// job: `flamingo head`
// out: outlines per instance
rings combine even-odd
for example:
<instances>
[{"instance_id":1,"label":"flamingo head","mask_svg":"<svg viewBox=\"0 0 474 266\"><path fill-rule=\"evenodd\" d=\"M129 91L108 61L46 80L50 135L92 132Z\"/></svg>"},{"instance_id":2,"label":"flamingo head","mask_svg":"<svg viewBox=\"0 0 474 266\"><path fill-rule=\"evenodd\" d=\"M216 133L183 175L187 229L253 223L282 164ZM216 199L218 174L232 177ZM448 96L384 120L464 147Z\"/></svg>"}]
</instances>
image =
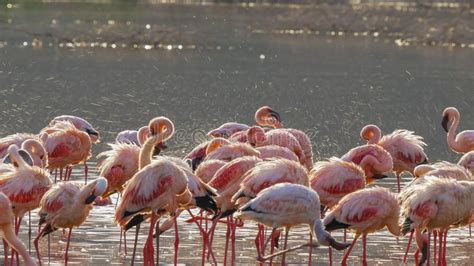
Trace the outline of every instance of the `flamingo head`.
<instances>
[{"instance_id":1,"label":"flamingo head","mask_svg":"<svg viewBox=\"0 0 474 266\"><path fill-rule=\"evenodd\" d=\"M88 185L87 188L91 191L89 195L86 199L85 202L85 204L92 204L95 200L97 197L101 196L106 192L107 186L107 181L105 178L101 177L96 180Z\"/></svg>"},{"instance_id":2,"label":"flamingo head","mask_svg":"<svg viewBox=\"0 0 474 266\"><path fill-rule=\"evenodd\" d=\"M449 131L449 127L448 126L449 122L453 120L455 117L459 118L460 114L458 110L454 107L447 107L443 112L443 118L441 124L445 131L447 132Z\"/></svg>"},{"instance_id":3,"label":"flamingo head","mask_svg":"<svg viewBox=\"0 0 474 266\"><path fill-rule=\"evenodd\" d=\"M266 137L264 129L258 126L254 126L250 128L249 128L247 132L248 143L255 147L256 146L265 141Z\"/></svg>"},{"instance_id":4,"label":"flamingo head","mask_svg":"<svg viewBox=\"0 0 474 266\"><path fill-rule=\"evenodd\" d=\"M19 167L20 165L20 160L24 161L27 165L33 166L33 160L29 153L26 150L20 149L15 145L11 145L8 150L8 154L7 156L3 158L2 163L7 164L11 164L15 167Z\"/></svg>"},{"instance_id":5,"label":"flamingo head","mask_svg":"<svg viewBox=\"0 0 474 266\"><path fill-rule=\"evenodd\" d=\"M259 108L256 113L255 115L255 119L258 125L263 126L270 126L275 128L279 128L283 127L283 126L280 114L272 109L272 108L268 106L264 106L260 108Z\"/></svg>"},{"instance_id":6,"label":"flamingo head","mask_svg":"<svg viewBox=\"0 0 474 266\"><path fill-rule=\"evenodd\" d=\"M62 121L68 121L72 123L77 129L86 132L89 136L90 138L93 143L99 143L100 141L100 135L99 133L89 122L82 118L76 116L68 115L63 115L61 116L56 117L50 122L50 126L52 126L57 123L55 122Z\"/></svg>"}]
</instances>

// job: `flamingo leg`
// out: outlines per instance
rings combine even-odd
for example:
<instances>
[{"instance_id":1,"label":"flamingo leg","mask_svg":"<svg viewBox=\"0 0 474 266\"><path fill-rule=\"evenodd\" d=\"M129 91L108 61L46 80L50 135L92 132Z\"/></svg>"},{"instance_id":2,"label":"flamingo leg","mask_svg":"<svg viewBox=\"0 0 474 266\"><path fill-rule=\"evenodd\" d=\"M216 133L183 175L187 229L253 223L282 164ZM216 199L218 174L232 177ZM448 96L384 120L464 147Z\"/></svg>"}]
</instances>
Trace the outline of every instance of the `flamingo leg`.
<instances>
[{"instance_id":1,"label":"flamingo leg","mask_svg":"<svg viewBox=\"0 0 474 266\"><path fill-rule=\"evenodd\" d=\"M124 251L126 257L127 254L127 244L126 231L123 232L124 242Z\"/></svg>"},{"instance_id":2,"label":"flamingo leg","mask_svg":"<svg viewBox=\"0 0 474 266\"><path fill-rule=\"evenodd\" d=\"M405 264L407 260L408 255L410 248L411 243L413 238L413 235L414 231L411 231L408 241L405 253L403 260L404 265Z\"/></svg>"},{"instance_id":3,"label":"flamingo leg","mask_svg":"<svg viewBox=\"0 0 474 266\"><path fill-rule=\"evenodd\" d=\"M312 248L313 236L311 232L310 233L310 243L311 245L309 249L309 252L308 265L312 265Z\"/></svg>"},{"instance_id":4,"label":"flamingo leg","mask_svg":"<svg viewBox=\"0 0 474 266\"><path fill-rule=\"evenodd\" d=\"M63 168L60 168L59 174L60 180L61 182L63 179Z\"/></svg>"},{"instance_id":5,"label":"flamingo leg","mask_svg":"<svg viewBox=\"0 0 474 266\"><path fill-rule=\"evenodd\" d=\"M397 192L399 193L401 189L400 180L400 173L397 172L396 174L397 182Z\"/></svg>"},{"instance_id":6,"label":"flamingo leg","mask_svg":"<svg viewBox=\"0 0 474 266\"><path fill-rule=\"evenodd\" d=\"M437 231L433 231L433 263L436 264L437 258L437 241L438 233ZM440 232L440 237L442 233L443 232ZM441 246L441 242L440 240L440 244Z\"/></svg>"},{"instance_id":7,"label":"flamingo leg","mask_svg":"<svg viewBox=\"0 0 474 266\"><path fill-rule=\"evenodd\" d=\"M84 171L85 179L85 183L87 186L88 176L88 167L86 162L84 162Z\"/></svg>"},{"instance_id":8,"label":"flamingo leg","mask_svg":"<svg viewBox=\"0 0 474 266\"><path fill-rule=\"evenodd\" d=\"M54 177L55 175L54 182L55 183L57 183L58 171L57 167L54 171Z\"/></svg>"},{"instance_id":9,"label":"flamingo leg","mask_svg":"<svg viewBox=\"0 0 474 266\"><path fill-rule=\"evenodd\" d=\"M231 232L231 229L232 225L230 225L230 216L228 216L227 219L228 224L227 225L226 236L225 245L224 256L224 260L223 264L226 265L227 265L227 257L229 241L230 236Z\"/></svg>"},{"instance_id":10,"label":"flamingo leg","mask_svg":"<svg viewBox=\"0 0 474 266\"><path fill-rule=\"evenodd\" d=\"M121 253L122 244L123 232L124 231L121 227L120 229L120 233L119 246L119 253Z\"/></svg>"},{"instance_id":11,"label":"flamingo leg","mask_svg":"<svg viewBox=\"0 0 474 266\"><path fill-rule=\"evenodd\" d=\"M439 241L438 258L438 265L442 265L443 253L443 233L444 232L440 231L438 237L439 235ZM436 263L436 260L434 260L434 263Z\"/></svg>"},{"instance_id":12,"label":"flamingo leg","mask_svg":"<svg viewBox=\"0 0 474 266\"><path fill-rule=\"evenodd\" d=\"M72 232L72 228L73 227L69 228L69 230L67 242L65 254L65 265L69 264L68 263L68 252L70 244L70 241Z\"/></svg>"},{"instance_id":13,"label":"flamingo leg","mask_svg":"<svg viewBox=\"0 0 474 266\"><path fill-rule=\"evenodd\" d=\"M155 224L157 219L155 214L156 213L152 212L148 237L145 244L143 252L144 261L144 265L148 265L153 264L154 259L153 240L153 233Z\"/></svg>"},{"instance_id":14,"label":"flamingo leg","mask_svg":"<svg viewBox=\"0 0 474 266\"><path fill-rule=\"evenodd\" d=\"M333 262L332 261L332 248L330 247L328 247L329 251L328 250L329 256L329 265L332 266Z\"/></svg>"},{"instance_id":15,"label":"flamingo leg","mask_svg":"<svg viewBox=\"0 0 474 266\"><path fill-rule=\"evenodd\" d=\"M443 243L444 247L443 248L443 265L447 265L446 260L446 252L447 236L448 232L447 230L444 234Z\"/></svg>"},{"instance_id":16,"label":"flamingo leg","mask_svg":"<svg viewBox=\"0 0 474 266\"><path fill-rule=\"evenodd\" d=\"M3 239L4 251L4 264L2 265L7 265L8 259L8 242L7 244L6 240Z\"/></svg>"},{"instance_id":17,"label":"flamingo leg","mask_svg":"<svg viewBox=\"0 0 474 266\"><path fill-rule=\"evenodd\" d=\"M209 240L209 236L206 230L207 230L207 218L206 221L206 226L205 230L201 227L196 219L193 218L195 218L191 211L188 208L188 212L193 219L201 233L204 239L205 245L207 245L214 265L217 265L216 259L212 250ZM204 259L203 261L204 264ZM204 258L204 254L203 257Z\"/></svg>"},{"instance_id":18,"label":"flamingo leg","mask_svg":"<svg viewBox=\"0 0 474 266\"><path fill-rule=\"evenodd\" d=\"M134 245L133 249L131 265L133 266L134 264L136 253L137 244L138 240L138 236L140 228L140 224L138 224L137 226L136 224L136 229ZM159 237L158 235L157 237Z\"/></svg>"},{"instance_id":19,"label":"flamingo leg","mask_svg":"<svg viewBox=\"0 0 474 266\"><path fill-rule=\"evenodd\" d=\"M31 252L31 239L32 235L31 220L31 211L29 211L28 214L28 219L29 217L28 223L29 227L28 234L29 239L28 246L28 250L30 254Z\"/></svg>"},{"instance_id":20,"label":"flamingo leg","mask_svg":"<svg viewBox=\"0 0 474 266\"><path fill-rule=\"evenodd\" d=\"M428 235L427 251L427 262L426 262L427 264L425 265L429 266L430 264L430 243L431 237L431 233L429 230Z\"/></svg>"},{"instance_id":21,"label":"flamingo leg","mask_svg":"<svg viewBox=\"0 0 474 266\"><path fill-rule=\"evenodd\" d=\"M161 232L160 233L160 228L158 222L157 222L155 231L156 239L156 255L157 253L156 260L156 265L159 265L159 252L160 244L159 239Z\"/></svg>"},{"instance_id":22,"label":"flamingo leg","mask_svg":"<svg viewBox=\"0 0 474 266\"><path fill-rule=\"evenodd\" d=\"M232 223L231 221L232 230L231 243L232 243L231 248L232 246L231 255L231 265L235 265L235 260L236 254L235 250L236 244L235 246L236 238L236 229L237 225L235 219L234 221L232 217L231 218Z\"/></svg>"},{"instance_id":23,"label":"flamingo leg","mask_svg":"<svg viewBox=\"0 0 474 266\"><path fill-rule=\"evenodd\" d=\"M363 265L365 266L367 265L366 254L366 234L363 234L362 240L363 242Z\"/></svg>"},{"instance_id":24,"label":"flamingo leg","mask_svg":"<svg viewBox=\"0 0 474 266\"><path fill-rule=\"evenodd\" d=\"M174 259L174 265L177 265L178 257L179 244L179 240L178 225L177 216L175 216L175 241L174 246L175 250Z\"/></svg>"},{"instance_id":25,"label":"flamingo leg","mask_svg":"<svg viewBox=\"0 0 474 266\"><path fill-rule=\"evenodd\" d=\"M287 248L287 244L289 232L289 228L285 228L285 238L284 243L283 250L286 250ZM282 256L282 258L281 265L285 265L286 254L285 252Z\"/></svg>"},{"instance_id":26,"label":"flamingo leg","mask_svg":"<svg viewBox=\"0 0 474 266\"><path fill-rule=\"evenodd\" d=\"M351 245L347 251L344 255L344 256L341 262L341 265L347 265L347 259L351 252L357 240L360 236L361 235L357 234L354 237L354 238L351 244Z\"/></svg>"}]
</instances>

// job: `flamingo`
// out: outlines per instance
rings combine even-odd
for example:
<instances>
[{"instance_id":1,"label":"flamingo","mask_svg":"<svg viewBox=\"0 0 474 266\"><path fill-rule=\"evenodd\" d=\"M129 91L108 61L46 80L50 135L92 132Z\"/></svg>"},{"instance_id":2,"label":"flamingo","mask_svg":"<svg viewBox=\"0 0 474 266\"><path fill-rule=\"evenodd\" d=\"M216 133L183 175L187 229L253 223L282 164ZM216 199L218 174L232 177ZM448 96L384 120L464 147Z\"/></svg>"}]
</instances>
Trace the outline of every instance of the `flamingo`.
<instances>
[{"instance_id":1,"label":"flamingo","mask_svg":"<svg viewBox=\"0 0 474 266\"><path fill-rule=\"evenodd\" d=\"M1 138L0 139L0 158L4 158L8 153L8 147L12 145L16 145L17 147L21 147L22 143L27 140L30 139L36 139L37 137L36 135L27 133L17 133Z\"/></svg>"},{"instance_id":2,"label":"flamingo","mask_svg":"<svg viewBox=\"0 0 474 266\"><path fill-rule=\"evenodd\" d=\"M326 161L317 162L313 168L309 173L309 179L310 187L318 193L321 203L326 209L330 209L338 203L344 196L353 192L364 188L366 181L365 174L361 167L351 162L346 162L335 157L333 157Z\"/></svg>"},{"instance_id":3,"label":"flamingo","mask_svg":"<svg viewBox=\"0 0 474 266\"><path fill-rule=\"evenodd\" d=\"M326 230L330 232L339 229L350 229L354 231L355 235L351 245L345 254L340 265L347 265L347 260L358 238L362 235L363 243L363 250L362 261L363 265L367 265L366 256L366 238L367 234L380 230L387 226L388 231L395 236L400 235L400 227L398 223L400 209L395 195L385 188L377 187L372 187L356 191L343 197L330 213L325 217L323 222Z\"/></svg>"},{"instance_id":4,"label":"flamingo","mask_svg":"<svg viewBox=\"0 0 474 266\"><path fill-rule=\"evenodd\" d=\"M469 170L473 175L474 173L474 151L470 151L470 152L465 153L460 159L458 162L458 165L462 166Z\"/></svg>"},{"instance_id":5,"label":"flamingo","mask_svg":"<svg viewBox=\"0 0 474 266\"><path fill-rule=\"evenodd\" d=\"M300 130L291 128L284 128L281 119L280 114L272 109L272 108L267 106L263 106L257 110L255 114L255 118L257 125L263 127L267 126L276 129L278 129L289 132L291 134L296 138L300 145L303 151L304 157L304 161L303 163L310 172L313 166L313 154L311 141L307 135L307 134Z\"/></svg>"},{"instance_id":6,"label":"flamingo","mask_svg":"<svg viewBox=\"0 0 474 266\"><path fill-rule=\"evenodd\" d=\"M460 123L460 114L458 110L454 107L448 107L443 111L443 115L442 126L447 133L447 141L448 145L454 152L461 153L466 153L470 151L474 150L474 130L466 130L456 134L458 128ZM450 122L452 126L448 127L448 125Z\"/></svg>"},{"instance_id":7,"label":"flamingo","mask_svg":"<svg viewBox=\"0 0 474 266\"><path fill-rule=\"evenodd\" d=\"M234 134L238 132L245 131L250 127L247 125L234 122L229 122L223 124L219 127L208 132L207 135L210 137L217 137L228 138Z\"/></svg>"},{"instance_id":8,"label":"flamingo","mask_svg":"<svg viewBox=\"0 0 474 266\"><path fill-rule=\"evenodd\" d=\"M360 134L362 139L367 140L369 144L377 144L383 147L387 151L389 152L393 160L393 171L395 172L397 179L397 185L398 193L400 190L400 177L403 172L408 171L413 175L413 170L418 165L428 163L428 158L424 151L423 146L426 146L426 144L421 136L415 135L414 132L402 129L396 130L390 134L382 136L380 128L375 125L367 125L362 129Z\"/></svg>"},{"instance_id":9,"label":"flamingo","mask_svg":"<svg viewBox=\"0 0 474 266\"><path fill-rule=\"evenodd\" d=\"M91 157L91 140L86 133L78 129L71 123L67 121L59 121L54 123L53 127L46 128L41 131L47 133L47 137L43 140L43 144L48 154L48 165L49 169L61 169L61 170L72 165L84 163ZM68 174L67 172L65 177L66 181L70 175L70 169ZM87 171L85 168L85 179L87 183Z\"/></svg>"},{"instance_id":10,"label":"flamingo","mask_svg":"<svg viewBox=\"0 0 474 266\"><path fill-rule=\"evenodd\" d=\"M156 213L169 212L175 217L179 207L178 197L191 199L192 195L188 188L188 177L185 171L171 160L162 157L152 161L153 146L170 138L174 132L174 124L167 118L163 117L159 117L151 120L149 124L151 136L146 141L143 145L139 158L139 170L127 183L126 187L123 192L123 196L116 209L115 220L121 227L126 229L139 224L146 219L147 216L151 216L151 220L149 234L144 249L144 261L145 265L152 264L154 260L153 239L154 226L157 221ZM140 227L137 226L137 234Z\"/></svg>"},{"instance_id":11,"label":"flamingo","mask_svg":"<svg viewBox=\"0 0 474 266\"><path fill-rule=\"evenodd\" d=\"M125 143L134 144L138 146L142 145L141 144L139 141L138 136L138 131L136 130L126 130L119 132L116 137L115 140L116 143Z\"/></svg>"},{"instance_id":12,"label":"flamingo","mask_svg":"<svg viewBox=\"0 0 474 266\"><path fill-rule=\"evenodd\" d=\"M381 179L387 177L383 173L387 172L392 170L393 166L393 162L391 156L385 149L378 145L372 144L368 144L353 148L340 158L341 160L354 163L362 167L364 171L366 176L366 180L368 184L372 183L375 179Z\"/></svg>"},{"instance_id":13,"label":"flamingo","mask_svg":"<svg viewBox=\"0 0 474 266\"><path fill-rule=\"evenodd\" d=\"M14 167L11 167L9 171L0 172L0 192L2 192L9 197L12 205L15 218L15 233L18 234L22 220L26 212L33 210L39 207L41 198L51 186L52 182L48 173L43 169L39 167L30 165L23 160L16 145L11 145L8 149L9 156L13 163ZM12 262L13 260L13 253L12 255Z\"/></svg>"},{"instance_id":14,"label":"flamingo","mask_svg":"<svg viewBox=\"0 0 474 266\"><path fill-rule=\"evenodd\" d=\"M93 143L97 143L100 142L100 135L98 131L87 121L84 119L80 117L69 115L62 115L54 118L50 121L49 126L43 130L47 130L53 128L58 124L62 124L61 122L67 121L68 122L72 123L77 129L87 133Z\"/></svg>"},{"instance_id":15,"label":"flamingo","mask_svg":"<svg viewBox=\"0 0 474 266\"><path fill-rule=\"evenodd\" d=\"M284 147L288 149L296 154L301 164L305 165L305 156L301 147L298 141L292 134L287 131L277 129L266 132L262 128L258 126L254 126L247 131L248 141L252 146L257 147L265 146L270 145L275 145Z\"/></svg>"},{"instance_id":16,"label":"flamingo","mask_svg":"<svg viewBox=\"0 0 474 266\"><path fill-rule=\"evenodd\" d=\"M0 231L2 234L5 242L18 252L23 259L26 266L36 266L37 264L29 254L25 246L17 236L12 228L13 227L12 222L14 215L10 201L6 195L0 192L0 211L2 214L0 217ZM7 251L5 245L5 256Z\"/></svg>"},{"instance_id":17,"label":"flamingo","mask_svg":"<svg viewBox=\"0 0 474 266\"><path fill-rule=\"evenodd\" d=\"M417 166L414 170L415 177L430 176L442 177L449 178L453 178L459 180L472 180L472 175L470 171L464 167L460 165L444 161L443 161L432 164L426 164Z\"/></svg>"},{"instance_id":18,"label":"flamingo","mask_svg":"<svg viewBox=\"0 0 474 266\"><path fill-rule=\"evenodd\" d=\"M208 183L213 177L216 172L228 162L226 162L222 160L214 159L212 160L206 160L201 163L197 168L195 171L195 173L204 183Z\"/></svg>"},{"instance_id":19,"label":"flamingo","mask_svg":"<svg viewBox=\"0 0 474 266\"><path fill-rule=\"evenodd\" d=\"M320 205L319 198L316 192L305 186L299 184L281 183L261 190L256 197L240 207L237 214L238 217L244 220L252 220L267 226L273 228L272 232L266 243L273 239L274 234L278 228L285 227L285 238L283 251L263 258L261 254L257 249L258 255L258 260L263 261L271 258L277 255L283 254L281 264L285 266L285 254L290 251L307 246L313 247L312 238L314 235L320 244L333 247L341 251L349 246L346 244L337 242L328 232L324 230L320 217ZM310 231L310 243L292 248L287 249L287 241L290 228L300 224L308 224ZM310 265L311 263L311 250L310 252ZM265 245L262 251L265 251Z\"/></svg>"},{"instance_id":20,"label":"flamingo","mask_svg":"<svg viewBox=\"0 0 474 266\"><path fill-rule=\"evenodd\" d=\"M269 146L265 146L257 147L256 150L261 153L260 154L260 158L264 159L273 158L283 158L294 161L298 162L299 160L295 153L288 149L288 148L276 145L267 145Z\"/></svg>"},{"instance_id":21,"label":"flamingo","mask_svg":"<svg viewBox=\"0 0 474 266\"><path fill-rule=\"evenodd\" d=\"M40 217L39 226L45 224L34 241L38 259L41 265L41 256L39 250L39 239L60 228L69 228L68 238L66 246L65 257L66 266L68 262L68 251L73 227L79 227L87 218L94 202L96 198L103 195L107 187L107 180L104 178L99 178L94 181L84 186L69 182L62 182L55 185L45 194L40 203L40 209L38 213Z\"/></svg>"},{"instance_id":22,"label":"flamingo","mask_svg":"<svg viewBox=\"0 0 474 266\"><path fill-rule=\"evenodd\" d=\"M428 239L425 241L418 239L417 243L419 244L423 254L420 264L427 260L429 265L430 259L430 235L433 230L439 230L440 239L439 246L439 263L446 266L446 241L448 230L453 227L465 226L471 222L474 205L474 183L469 181L458 181L454 179L446 178L435 178L427 177L427 181L412 187L412 193L407 193L408 197L404 198L402 209L402 218L404 218L402 234L406 234L410 231L415 230L418 238L421 237L421 230L428 229Z\"/></svg>"},{"instance_id":23,"label":"flamingo","mask_svg":"<svg viewBox=\"0 0 474 266\"><path fill-rule=\"evenodd\" d=\"M206 154L205 160L213 160L217 159L227 161L227 162L240 157L245 156L251 156L260 157L260 153L250 145L245 143L233 143L225 139L221 138L214 138L208 145L206 150Z\"/></svg>"}]
</instances>

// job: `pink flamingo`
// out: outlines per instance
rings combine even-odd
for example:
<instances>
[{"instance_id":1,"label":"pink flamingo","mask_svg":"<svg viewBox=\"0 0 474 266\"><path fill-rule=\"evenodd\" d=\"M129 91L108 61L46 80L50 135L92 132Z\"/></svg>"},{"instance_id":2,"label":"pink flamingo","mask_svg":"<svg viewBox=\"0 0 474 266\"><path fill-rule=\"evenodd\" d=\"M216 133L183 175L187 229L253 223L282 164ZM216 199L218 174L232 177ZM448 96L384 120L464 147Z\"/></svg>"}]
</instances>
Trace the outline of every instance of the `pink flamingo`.
<instances>
[{"instance_id":1,"label":"pink flamingo","mask_svg":"<svg viewBox=\"0 0 474 266\"><path fill-rule=\"evenodd\" d=\"M267 146L257 147L256 150L260 152L260 158L262 159L275 158L283 158L294 161L298 162L299 160L295 153L288 149L288 148L276 145L269 145Z\"/></svg>"},{"instance_id":2,"label":"pink flamingo","mask_svg":"<svg viewBox=\"0 0 474 266\"><path fill-rule=\"evenodd\" d=\"M413 176L413 171L416 166L428 162L428 158L424 151L423 146L426 146L421 136L415 135L413 131L403 130L396 130L390 134L382 136L380 128L375 125L367 125L362 129L360 134L363 139L368 141L369 144L377 144L383 147L387 151L389 152L393 160L393 171L395 172L397 179L397 185L398 193L400 190L400 175L405 171L409 171Z\"/></svg>"},{"instance_id":3,"label":"pink flamingo","mask_svg":"<svg viewBox=\"0 0 474 266\"><path fill-rule=\"evenodd\" d=\"M208 183L213 177L216 172L228 162L221 160L214 159L216 160L206 160L199 165L195 171L195 173L204 183Z\"/></svg>"},{"instance_id":4,"label":"pink flamingo","mask_svg":"<svg viewBox=\"0 0 474 266\"><path fill-rule=\"evenodd\" d=\"M97 197L102 196L106 189L107 185L106 179L102 178L98 179L82 187L80 185L69 182L64 182L54 185L44 196L41 201L39 213L40 218L39 225L45 224L34 241L35 246L38 258L41 265L41 256L39 250L39 239L60 228L69 228L68 238L66 246L65 257L66 266L68 262L68 253L72 230L73 227L79 227L87 218L94 202Z\"/></svg>"},{"instance_id":5,"label":"pink flamingo","mask_svg":"<svg viewBox=\"0 0 474 266\"><path fill-rule=\"evenodd\" d=\"M171 160L163 158L152 161L152 155L154 146L159 143L168 140L174 134L174 124L167 118L161 116L150 121L149 125L151 134L142 147L139 158L139 170L129 181L123 192L123 196L117 207L115 217L116 222L123 228L131 227L137 224L136 239L137 237L140 223L151 213L151 220L149 234L144 249L144 265L153 264L154 260L153 237L154 228L157 221L156 212L166 212L171 213L174 217L179 207L178 200L178 196L187 193L189 200L192 196L188 188L188 181L187 174Z\"/></svg>"},{"instance_id":6,"label":"pink flamingo","mask_svg":"<svg viewBox=\"0 0 474 266\"><path fill-rule=\"evenodd\" d=\"M391 156L385 149L378 145L372 144L368 144L360 146L354 148L341 157L341 160L345 161L352 162L362 167L365 173L367 183L369 184L377 179L385 178L386 176L382 174L392 170L393 166L393 162Z\"/></svg>"},{"instance_id":7,"label":"pink flamingo","mask_svg":"<svg viewBox=\"0 0 474 266\"><path fill-rule=\"evenodd\" d=\"M469 181L458 181L454 179L446 178L427 178L426 182L412 186L412 193L405 193L407 197L403 199L402 212L402 216L404 219L402 234L406 234L410 231L415 230L418 238L421 236L420 231L424 229L428 229L428 237L426 241L418 239L417 243L419 244L423 254L420 264L427 260L428 264L430 263L430 238L432 230L439 230L439 263L446 266L446 245L447 233L450 228L462 226L469 224L472 220L474 196L474 183Z\"/></svg>"},{"instance_id":8,"label":"pink flamingo","mask_svg":"<svg viewBox=\"0 0 474 266\"><path fill-rule=\"evenodd\" d=\"M228 138L231 136L235 133L243 131L245 131L250 127L247 125L234 122L229 122L223 124L219 127L208 132L207 135L211 137L217 137Z\"/></svg>"},{"instance_id":9,"label":"pink flamingo","mask_svg":"<svg viewBox=\"0 0 474 266\"><path fill-rule=\"evenodd\" d=\"M321 203L326 209L330 209L334 206L346 195L358 190L365 188L365 183L366 181L365 174L361 167L351 162L346 162L334 157L326 161L317 162L309 174L309 179L310 187L318 193Z\"/></svg>"},{"instance_id":10,"label":"pink flamingo","mask_svg":"<svg viewBox=\"0 0 474 266\"><path fill-rule=\"evenodd\" d=\"M460 159L458 162L458 165L462 166L469 170L473 175L474 173L474 151L470 151L470 152L465 153Z\"/></svg>"},{"instance_id":11,"label":"pink flamingo","mask_svg":"<svg viewBox=\"0 0 474 266\"><path fill-rule=\"evenodd\" d=\"M55 122L54 127L43 129L43 132L47 132L47 137L43 140L43 144L48 154L49 163L48 164L49 169L61 169L61 170L72 165L84 163L91 157L91 140L87 134L73 126L70 122L64 121ZM65 174L65 180L69 179L72 168ZM85 178L87 183L87 171L85 168Z\"/></svg>"},{"instance_id":12,"label":"pink flamingo","mask_svg":"<svg viewBox=\"0 0 474 266\"><path fill-rule=\"evenodd\" d=\"M22 219L26 213L39 207L41 198L51 186L52 183L48 173L40 167L35 166L31 166L23 160L16 145L13 145L8 148L8 152L14 166L8 171L2 172L0 175L0 192L2 192L9 197L13 208L13 212L16 218L15 221L15 233L18 234ZM13 253L12 255L12 262L13 260Z\"/></svg>"},{"instance_id":13,"label":"pink flamingo","mask_svg":"<svg viewBox=\"0 0 474 266\"><path fill-rule=\"evenodd\" d=\"M458 110L454 107L447 107L443 112L443 116L442 125L447 133L447 141L448 145L454 152L461 153L466 153L470 151L474 150L474 130L466 130L456 134L458 128L460 123L460 114ZM452 123L450 127L448 127L448 123Z\"/></svg>"},{"instance_id":14,"label":"pink flamingo","mask_svg":"<svg viewBox=\"0 0 474 266\"><path fill-rule=\"evenodd\" d=\"M300 145L304 155L304 160L303 164L307 167L308 171L312 169L313 165L313 154L311 141L307 135L307 134L300 130L291 128L283 128L283 123L282 125L280 114L275 111L271 108L267 106L263 106L257 110L255 115L255 119L258 125L262 127L268 126L269 127L286 131L292 134L296 138Z\"/></svg>"},{"instance_id":15,"label":"pink flamingo","mask_svg":"<svg viewBox=\"0 0 474 266\"><path fill-rule=\"evenodd\" d=\"M400 209L395 195L385 188L375 187L362 189L344 196L329 214L325 217L323 222L326 230L330 232L339 229L350 229L354 231L355 235L351 245L345 254L340 265L347 265L347 260L358 238L362 235L363 243L363 250L362 261L363 265L367 265L366 256L366 238L367 234L380 230L387 226L388 231L395 236L400 235L400 227L398 223Z\"/></svg>"},{"instance_id":16,"label":"pink flamingo","mask_svg":"<svg viewBox=\"0 0 474 266\"><path fill-rule=\"evenodd\" d=\"M62 115L54 118L50 121L49 125L46 129L50 128L54 128L58 123L66 121L72 123L77 129L82 131L88 134L92 142L92 143L96 143L100 142L100 135L99 133L89 122L82 118L76 116L68 115Z\"/></svg>"},{"instance_id":17,"label":"pink flamingo","mask_svg":"<svg viewBox=\"0 0 474 266\"><path fill-rule=\"evenodd\" d=\"M206 151L206 155L205 159L208 160L217 159L227 161L231 161L234 159L245 156L253 156L260 157L260 153L255 149L251 146L245 143L233 143L225 139L219 138L214 138L208 145Z\"/></svg>"},{"instance_id":18,"label":"pink flamingo","mask_svg":"<svg viewBox=\"0 0 474 266\"><path fill-rule=\"evenodd\" d=\"M277 129L266 132L266 134L262 127L254 126L247 131L248 141L252 146L259 147L270 145L275 145L284 147L295 153L299 159L301 164L305 165L305 156L301 147L297 139L290 133L288 131Z\"/></svg>"},{"instance_id":19,"label":"pink flamingo","mask_svg":"<svg viewBox=\"0 0 474 266\"><path fill-rule=\"evenodd\" d=\"M36 135L27 133L17 133L1 138L0 139L0 158L4 158L8 153L8 147L12 145L16 145L17 147L21 147L22 143L27 140L30 139L36 139L37 137Z\"/></svg>"},{"instance_id":20,"label":"pink flamingo","mask_svg":"<svg viewBox=\"0 0 474 266\"><path fill-rule=\"evenodd\" d=\"M13 227L12 222L14 215L12 210L12 206L7 196L0 191L0 211L2 214L0 217L0 231L2 234L4 239L4 243L8 243L23 259L26 266L36 266L36 263L29 254L25 246L17 236L12 228ZM5 245L5 256L7 251Z\"/></svg>"},{"instance_id":21,"label":"pink flamingo","mask_svg":"<svg viewBox=\"0 0 474 266\"><path fill-rule=\"evenodd\" d=\"M261 190L255 198L239 208L237 216L244 220L252 220L267 226L273 228L272 232L266 243L261 251L257 250L258 254L258 261L264 261L270 259L277 255L283 255L281 264L285 266L285 257L287 252L308 246L313 247L313 243L312 239L314 235L320 244L333 247L341 251L349 246L346 244L337 242L328 232L324 230L320 217L320 205L319 198L316 192L305 186L299 184L281 183ZM287 241L290 228L300 224L308 224L310 231L310 243L287 249ZM284 250L266 257L262 257L262 254L269 241L272 240L276 230L281 227L285 227L285 239L283 248ZM309 264L311 264L311 248L310 250Z\"/></svg>"},{"instance_id":22,"label":"pink flamingo","mask_svg":"<svg viewBox=\"0 0 474 266\"><path fill-rule=\"evenodd\" d=\"M415 177L430 176L442 177L449 178L453 178L457 180L472 180L472 175L470 171L464 167L460 165L444 161L443 161L432 164L425 164L417 166L414 170Z\"/></svg>"}]
</instances>

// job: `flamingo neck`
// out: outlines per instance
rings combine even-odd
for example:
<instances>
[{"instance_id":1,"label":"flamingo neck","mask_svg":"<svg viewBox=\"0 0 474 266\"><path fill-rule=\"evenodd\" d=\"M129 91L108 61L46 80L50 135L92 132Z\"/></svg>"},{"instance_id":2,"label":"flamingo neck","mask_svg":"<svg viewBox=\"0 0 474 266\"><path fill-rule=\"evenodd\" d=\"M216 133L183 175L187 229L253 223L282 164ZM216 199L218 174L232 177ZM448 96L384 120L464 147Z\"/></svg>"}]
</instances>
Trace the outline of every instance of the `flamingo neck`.
<instances>
[{"instance_id":1,"label":"flamingo neck","mask_svg":"<svg viewBox=\"0 0 474 266\"><path fill-rule=\"evenodd\" d=\"M460 118L459 115L455 114L453 114L453 121L451 126L447 134L447 138L448 146L452 149L456 151L457 151L460 149L459 144L460 143L456 142L456 132L458 128L460 122Z\"/></svg>"},{"instance_id":2,"label":"flamingo neck","mask_svg":"<svg viewBox=\"0 0 474 266\"><path fill-rule=\"evenodd\" d=\"M155 144L155 139L153 138L148 138L142 146L139 156L139 169L141 169L150 164L152 160L153 155L153 151Z\"/></svg>"}]
</instances>

